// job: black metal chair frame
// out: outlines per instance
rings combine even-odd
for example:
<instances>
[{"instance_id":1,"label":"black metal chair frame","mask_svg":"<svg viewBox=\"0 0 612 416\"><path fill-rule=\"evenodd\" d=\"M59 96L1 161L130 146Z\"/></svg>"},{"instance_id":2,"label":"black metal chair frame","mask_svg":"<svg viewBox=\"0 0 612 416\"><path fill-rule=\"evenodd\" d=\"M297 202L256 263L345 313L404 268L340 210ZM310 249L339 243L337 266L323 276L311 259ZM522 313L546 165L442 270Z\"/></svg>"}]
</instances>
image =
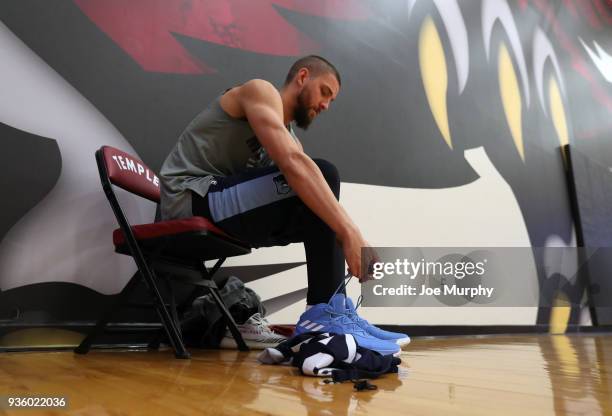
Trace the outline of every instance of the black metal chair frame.
<instances>
[{"instance_id":1,"label":"black metal chair frame","mask_svg":"<svg viewBox=\"0 0 612 416\"><path fill-rule=\"evenodd\" d=\"M132 278L81 343L74 351L80 354L85 354L89 351L94 340L105 328L116 311L122 306L133 307L155 307L163 327L148 344L148 348L157 349L165 332L177 358L190 359L190 354L185 347L182 338L179 316L205 288L210 294L219 308L240 350L249 351L232 316L222 300L213 277L227 257L220 257L210 270L205 266L204 257L196 262L175 257L169 257L162 254L165 247L185 234L198 234L221 245L230 247L240 254L247 254L250 249L211 232L201 231L180 234L176 236L162 237L161 241L156 241L154 250L143 249L136 238L114 192L108 173L102 147L96 153L96 159L103 189L123 233L128 247L124 250L117 248L116 252L133 256L139 271ZM142 279L153 301L153 304L130 304L126 303L134 289ZM180 306L177 306L169 279L183 283L197 286ZM157 278L156 272L162 274L168 289L170 300L169 304L165 302L156 282Z\"/></svg>"}]
</instances>

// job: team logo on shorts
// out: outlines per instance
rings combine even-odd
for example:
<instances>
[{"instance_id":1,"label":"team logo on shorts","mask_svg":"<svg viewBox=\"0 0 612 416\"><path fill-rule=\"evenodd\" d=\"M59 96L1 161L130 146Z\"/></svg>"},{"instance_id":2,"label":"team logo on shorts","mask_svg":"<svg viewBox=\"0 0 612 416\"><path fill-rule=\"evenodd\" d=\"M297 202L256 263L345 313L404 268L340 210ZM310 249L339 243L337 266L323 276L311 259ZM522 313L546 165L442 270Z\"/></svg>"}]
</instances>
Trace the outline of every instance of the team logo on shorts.
<instances>
[{"instance_id":1,"label":"team logo on shorts","mask_svg":"<svg viewBox=\"0 0 612 416\"><path fill-rule=\"evenodd\" d=\"M286 194L290 192L291 188L287 182L284 176L284 175L281 174L273 178L273 180L276 186L277 193L280 194Z\"/></svg>"}]
</instances>

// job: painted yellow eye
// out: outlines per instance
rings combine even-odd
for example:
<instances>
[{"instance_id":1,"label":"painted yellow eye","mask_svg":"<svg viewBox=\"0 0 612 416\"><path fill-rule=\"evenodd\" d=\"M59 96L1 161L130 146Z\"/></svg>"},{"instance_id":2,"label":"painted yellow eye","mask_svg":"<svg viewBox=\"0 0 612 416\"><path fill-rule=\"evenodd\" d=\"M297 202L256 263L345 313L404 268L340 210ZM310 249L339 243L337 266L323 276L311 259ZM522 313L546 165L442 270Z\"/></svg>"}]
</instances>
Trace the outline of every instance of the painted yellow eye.
<instances>
[{"instance_id":1,"label":"painted yellow eye","mask_svg":"<svg viewBox=\"0 0 612 416\"><path fill-rule=\"evenodd\" d=\"M522 106L521 95L515 70L506 45L503 42L500 47L498 62L498 70L500 94L506 119L513 139L518 152L523 162L525 161L524 148L522 132Z\"/></svg>"},{"instance_id":2,"label":"painted yellow eye","mask_svg":"<svg viewBox=\"0 0 612 416\"><path fill-rule=\"evenodd\" d=\"M447 70L444 52L438 32L434 23L429 15L422 24L419 36L419 60L422 79L428 102L433 116L437 126L445 141L451 149L453 148L448 119L447 104L447 95L448 79Z\"/></svg>"},{"instance_id":3,"label":"painted yellow eye","mask_svg":"<svg viewBox=\"0 0 612 416\"><path fill-rule=\"evenodd\" d=\"M558 84L554 76L551 76L549 83L549 99L550 111L553 123L555 129L561 146L569 144L569 137L565 114L565 111Z\"/></svg>"}]
</instances>

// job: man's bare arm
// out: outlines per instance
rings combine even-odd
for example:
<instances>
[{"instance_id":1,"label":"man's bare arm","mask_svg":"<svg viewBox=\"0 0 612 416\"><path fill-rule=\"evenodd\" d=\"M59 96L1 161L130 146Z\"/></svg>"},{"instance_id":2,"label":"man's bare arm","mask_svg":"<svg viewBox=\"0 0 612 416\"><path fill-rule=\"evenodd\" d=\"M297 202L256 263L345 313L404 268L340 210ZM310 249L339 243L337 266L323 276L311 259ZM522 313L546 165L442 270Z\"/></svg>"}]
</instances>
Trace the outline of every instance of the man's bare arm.
<instances>
[{"instance_id":1,"label":"man's bare arm","mask_svg":"<svg viewBox=\"0 0 612 416\"><path fill-rule=\"evenodd\" d=\"M293 139L283 123L283 108L281 98L275 87L266 81L260 80L252 80L242 86L238 99L250 124L261 144L265 149L284 175L287 181L304 203L335 232L342 244L350 271L356 276L362 277L360 267L361 247L367 245L356 226L336 199L318 167Z\"/></svg>"}]
</instances>

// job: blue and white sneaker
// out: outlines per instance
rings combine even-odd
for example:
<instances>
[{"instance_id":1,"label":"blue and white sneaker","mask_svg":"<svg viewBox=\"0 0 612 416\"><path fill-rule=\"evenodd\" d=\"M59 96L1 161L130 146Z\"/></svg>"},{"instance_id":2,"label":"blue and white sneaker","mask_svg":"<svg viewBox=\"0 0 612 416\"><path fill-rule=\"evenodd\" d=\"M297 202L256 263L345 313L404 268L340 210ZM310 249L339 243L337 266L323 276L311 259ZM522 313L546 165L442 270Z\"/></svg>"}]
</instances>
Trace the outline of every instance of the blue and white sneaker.
<instances>
[{"instance_id":1,"label":"blue and white sneaker","mask_svg":"<svg viewBox=\"0 0 612 416\"><path fill-rule=\"evenodd\" d=\"M400 350L399 346L395 342L379 339L369 334L363 329L352 319L346 314L345 294L339 293L333 296L328 303L323 303L314 305L300 316L295 331L295 335L299 335L306 332L315 331L331 332L339 334L351 334L360 346L376 351L383 355L399 354Z\"/></svg>"},{"instance_id":2,"label":"blue and white sneaker","mask_svg":"<svg viewBox=\"0 0 612 416\"><path fill-rule=\"evenodd\" d=\"M371 324L366 320L358 316L355 306L350 298L346 297L346 311L348 316L362 329L367 333L374 337L382 340L394 342L401 347L401 346L409 344L411 340L409 336L405 334L383 330Z\"/></svg>"}]
</instances>

